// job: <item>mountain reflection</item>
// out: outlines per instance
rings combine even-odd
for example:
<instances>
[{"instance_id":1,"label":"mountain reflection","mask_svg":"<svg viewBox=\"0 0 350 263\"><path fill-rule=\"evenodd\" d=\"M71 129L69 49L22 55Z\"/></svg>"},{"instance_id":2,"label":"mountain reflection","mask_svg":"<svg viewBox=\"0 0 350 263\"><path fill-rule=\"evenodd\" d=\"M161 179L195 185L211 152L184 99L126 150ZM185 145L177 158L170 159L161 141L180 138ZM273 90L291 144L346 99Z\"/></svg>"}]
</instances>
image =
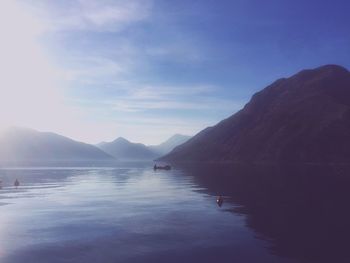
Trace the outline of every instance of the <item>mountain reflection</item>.
<instances>
[{"instance_id":1,"label":"mountain reflection","mask_svg":"<svg viewBox=\"0 0 350 263\"><path fill-rule=\"evenodd\" d=\"M234 208L229 211L246 215L246 225L254 230L257 238L269 241L271 253L284 257L296 259L302 262L350 262L350 256L348 246L348 240L350 236L350 213L349 209L350 191L350 167L340 166L304 166L300 167L292 166L277 167L261 166L248 167L240 166L212 166L201 167L180 167L188 175L192 175L199 185L206 188L213 195L222 195L235 204Z\"/></svg>"}]
</instances>

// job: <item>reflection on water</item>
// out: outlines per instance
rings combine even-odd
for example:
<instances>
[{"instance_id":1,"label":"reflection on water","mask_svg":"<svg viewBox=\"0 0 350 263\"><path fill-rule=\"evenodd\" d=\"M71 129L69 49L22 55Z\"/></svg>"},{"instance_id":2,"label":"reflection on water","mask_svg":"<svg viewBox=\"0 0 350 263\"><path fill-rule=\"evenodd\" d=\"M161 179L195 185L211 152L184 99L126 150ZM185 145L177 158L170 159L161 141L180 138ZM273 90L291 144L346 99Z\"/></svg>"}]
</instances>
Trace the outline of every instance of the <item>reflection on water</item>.
<instances>
[{"instance_id":1,"label":"reflection on water","mask_svg":"<svg viewBox=\"0 0 350 263\"><path fill-rule=\"evenodd\" d=\"M346 168L288 167L283 168L211 166L201 167L177 167L170 171L153 171L152 166L147 164L131 164L107 168L82 168L0 169L1 186L0 193L0 261L6 263L25 262L219 262L349 262L347 239L350 233L350 214L347 209L350 181ZM222 196L223 202L220 208L217 203L217 196ZM21 184L16 190L13 184L17 177Z\"/></svg>"},{"instance_id":2,"label":"reflection on water","mask_svg":"<svg viewBox=\"0 0 350 263\"><path fill-rule=\"evenodd\" d=\"M245 214L245 221L247 226L254 230L257 238L269 241L268 247L271 253L281 256L296 259L301 262L350 262L349 242L350 232L350 212L349 208L350 194L350 167L330 166L326 167L314 166L305 166L271 167L263 166L251 167L207 166L203 168L188 168L188 172L195 178L195 182L214 194L225 194L236 207L228 210L236 214Z\"/></svg>"}]
</instances>

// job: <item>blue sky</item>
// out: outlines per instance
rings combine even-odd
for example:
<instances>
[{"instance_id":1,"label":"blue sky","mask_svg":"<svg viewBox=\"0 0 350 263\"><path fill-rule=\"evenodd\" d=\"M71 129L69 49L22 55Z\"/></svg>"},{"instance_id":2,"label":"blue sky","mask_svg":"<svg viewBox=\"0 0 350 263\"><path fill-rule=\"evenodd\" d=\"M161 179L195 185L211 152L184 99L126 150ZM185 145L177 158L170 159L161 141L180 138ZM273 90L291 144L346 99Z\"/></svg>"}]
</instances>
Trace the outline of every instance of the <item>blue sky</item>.
<instances>
[{"instance_id":1,"label":"blue sky","mask_svg":"<svg viewBox=\"0 0 350 263\"><path fill-rule=\"evenodd\" d=\"M4 0L0 5L0 20L3 39L7 39L0 54L9 58L0 65L8 77L0 81L3 97L2 109L3 126L10 125L28 126L35 129L55 131L78 140L94 143L111 140L121 135L133 141L151 144L161 142L175 133L180 133L192 135L239 110L253 94L278 78L290 75L305 68L311 68L330 63L337 64L350 68L350 3L343 1L230 0L210 1L124 0L110 1L104 0L16 1Z\"/></svg>"}]
</instances>

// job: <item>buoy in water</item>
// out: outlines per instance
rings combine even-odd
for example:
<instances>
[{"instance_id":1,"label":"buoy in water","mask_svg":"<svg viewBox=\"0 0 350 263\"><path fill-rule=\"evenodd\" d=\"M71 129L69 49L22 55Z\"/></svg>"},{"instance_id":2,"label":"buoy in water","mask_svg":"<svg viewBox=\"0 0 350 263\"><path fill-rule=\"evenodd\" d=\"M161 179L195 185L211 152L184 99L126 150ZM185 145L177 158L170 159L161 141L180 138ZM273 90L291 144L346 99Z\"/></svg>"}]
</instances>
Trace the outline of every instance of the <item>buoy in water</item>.
<instances>
[{"instance_id":1,"label":"buoy in water","mask_svg":"<svg viewBox=\"0 0 350 263\"><path fill-rule=\"evenodd\" d=\"M221 196L219 196L216 201L219 207L221 207L223 203L223 197Z\"/></svg>"},{"instance_id":2,"label":"buoy in water","mask_svg":"<svg viewBox=\"0 0 350 263\"><path fill-rule=\"evenodd\" d=\"M20 184L17 178L14 183L14 186L17 188Z\"/></svg>"}]
</instances>

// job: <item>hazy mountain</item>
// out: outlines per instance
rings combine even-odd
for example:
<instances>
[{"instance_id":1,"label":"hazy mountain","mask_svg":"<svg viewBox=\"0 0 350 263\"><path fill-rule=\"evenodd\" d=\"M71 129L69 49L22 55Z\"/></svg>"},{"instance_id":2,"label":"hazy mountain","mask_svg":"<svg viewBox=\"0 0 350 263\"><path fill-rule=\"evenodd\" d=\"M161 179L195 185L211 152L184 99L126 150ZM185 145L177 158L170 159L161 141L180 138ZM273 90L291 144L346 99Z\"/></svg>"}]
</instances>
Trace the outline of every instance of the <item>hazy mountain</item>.
<instances>
[{"instance_id":1,"label":"hazy mountain","mask_svg":"<svg viewBox=\"0 0 350 263\"><path fill-rule=\"evenodd\" d=\"M174 135L164 142L158 145L148 146L149 148L155 152L159 153L159 155L163 155L168 153L174 149L175 147L184 143L190 139L192 137L190 136L180 134L176 134Z\"/></svg>"},{"instance_id":2,"label":"hazy mountain","mask_svg":"<svg viewBox=\"0 0 350 263\"><path fill-rule=\"evenodd\" d=\"M160 156L159 154L153 151L143 144L139 143L133 143L121 137L120 137L115 140L111 142L103 142L98 144L97 147L120 160L152 160Z\"/></svg>"},{"instance_id":3,"label":"hazy mountain","mask_svg":"<svg viewBox=\"0 0 350 263\"><path fill-rule=\"evenodd\" d=\"M108 160L113 159L112 157L95 146L80 142L75 141L66 137L50 132L41 132L30 129L13 127L0 134L0 161L50 161L61 160L59 161L68 160L72 161L83 160Z\"/></svg>"},{"instance_id":4,"label":"hazy mountain","mask_svg":"<svg viewBox=\"0 0 350 263\"><path fill-rule=\"evenodd\" d=\"M304 70L291 77L279 79L269 86L254 95L242 110L212 127L205 129L184 144L175 148L172 152L160 159L171 161L197 161L202 162L219 161L242 162L279 162L350 163L350 74L348 70L342 67L334 65L327 65L311 70Z\"/></svg>"}]
</instances>

